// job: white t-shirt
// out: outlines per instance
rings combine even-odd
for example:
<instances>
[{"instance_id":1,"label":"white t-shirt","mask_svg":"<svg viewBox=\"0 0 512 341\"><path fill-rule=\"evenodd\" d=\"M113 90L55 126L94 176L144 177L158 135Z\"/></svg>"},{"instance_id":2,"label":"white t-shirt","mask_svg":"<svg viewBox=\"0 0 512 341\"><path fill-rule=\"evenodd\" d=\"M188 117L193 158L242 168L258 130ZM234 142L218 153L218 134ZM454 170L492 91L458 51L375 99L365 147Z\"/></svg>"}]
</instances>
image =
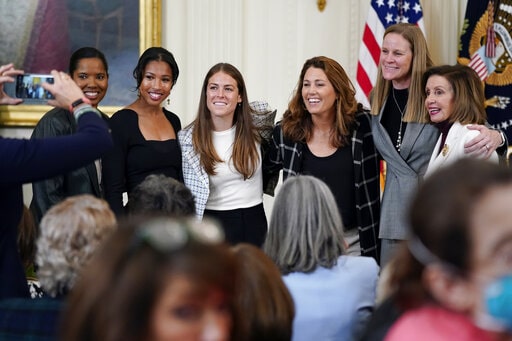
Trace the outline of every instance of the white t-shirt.
<instances>
[{"instance_id":1,"label":"white t-shirt","mask_svg":"<svg viewBox=\"0 0 512 341\"><path fill-rule=\"evenodd\" d=\"M206 205L206 209L215 210L227 210L252 207L262 203L263 199L263 193L261 161L261 152L258 144L259 163L255 173L251 178L244 180L243 176L235 169L231 156L232 156L233 146L236 130L236 126L225 131L217 132L213 131L213 144L218 155L224 162L217 164L215 170L217 175L209 176L210 192Z\"/></svg>"}]
</instances>

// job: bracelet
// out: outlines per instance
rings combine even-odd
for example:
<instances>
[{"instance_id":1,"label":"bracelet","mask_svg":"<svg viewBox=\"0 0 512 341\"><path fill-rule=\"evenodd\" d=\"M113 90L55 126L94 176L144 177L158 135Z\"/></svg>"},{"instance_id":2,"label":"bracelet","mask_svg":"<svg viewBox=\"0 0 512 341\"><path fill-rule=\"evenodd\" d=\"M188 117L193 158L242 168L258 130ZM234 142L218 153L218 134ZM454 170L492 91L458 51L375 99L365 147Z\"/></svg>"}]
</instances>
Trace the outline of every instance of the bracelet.
<instances>
[{"instance_id":1,"label":"bracelet","mask_svg":"<svg viewBox=\"0 0 512 341\"><path fill-rule=\"evenodd\" d=\"M99 111L90 105L84 105L74 111L73 114L75 118L76 122L78 122L78 119L84 114L88 112L92 112L96 113L100 118L101 116L101 115Z\"/></svg>"},{"instance_id":2,"label":"bracelet","mask_svg":"<svg viewBox=\"0 0 512 341\"><path fill-rule=\"evenodd\" d=\"M87 104L91 105L91 101L87 98L85 97L83 97L71 103L70 108L69 106L69 111L72 112L73 112L76 107L84 103Z\"/></svg>"}]
</instances>

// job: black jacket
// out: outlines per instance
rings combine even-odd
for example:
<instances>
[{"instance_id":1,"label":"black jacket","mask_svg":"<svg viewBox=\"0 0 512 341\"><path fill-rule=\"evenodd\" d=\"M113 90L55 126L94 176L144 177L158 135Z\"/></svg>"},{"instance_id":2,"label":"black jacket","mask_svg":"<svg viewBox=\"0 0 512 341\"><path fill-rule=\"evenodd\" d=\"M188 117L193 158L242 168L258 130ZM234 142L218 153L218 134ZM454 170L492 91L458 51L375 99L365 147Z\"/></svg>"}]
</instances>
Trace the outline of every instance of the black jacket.
<instances>
[{"instance_id":1,"label":"black jacket","mask_svg":"<svg viewBox=\"0 0 512 341\"><path fill-rule=\"evenodd\" d=\"M98 180L98 175L95 163L93 162L67 173L41 181L32 183L33 197L30 206L32 212L36 223L39 224L40 220L47 210L64 199L68 197L80 194L91 194L97 197L102 197L102 190ZM75 134L77 129L77 125L73 115L69 111L59 108L54 108L45 114L40 120L34 129L31 139L38 138L43 138ZM108 117L103 114L104 121L108 121Z\"/></svg>"}]
</instances>

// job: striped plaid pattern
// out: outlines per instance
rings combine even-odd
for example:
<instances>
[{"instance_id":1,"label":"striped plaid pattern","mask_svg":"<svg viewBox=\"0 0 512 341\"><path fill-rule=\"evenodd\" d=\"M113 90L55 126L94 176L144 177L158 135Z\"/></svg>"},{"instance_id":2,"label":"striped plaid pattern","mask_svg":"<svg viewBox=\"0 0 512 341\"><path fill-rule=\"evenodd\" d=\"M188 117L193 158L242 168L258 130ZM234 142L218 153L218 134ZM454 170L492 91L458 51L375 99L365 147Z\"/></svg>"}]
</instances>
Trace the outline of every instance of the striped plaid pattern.
<instances>
[{"instance_id":1,"label":"striped plaid pattern","mask_svg":"<svg viewBox=\"0 0 512 341\"><path fill-rule=\"evenodd\" d=\"M191 191L195 198L196 216L198 219L202 219L209 195L209 179L208 175L202 166L201 166L199 154L195 152L192 142L192 138L193 126L185 128L178 132L178 137L182 154L182 167L184 183Z\"/></svg>"}]
</instances>

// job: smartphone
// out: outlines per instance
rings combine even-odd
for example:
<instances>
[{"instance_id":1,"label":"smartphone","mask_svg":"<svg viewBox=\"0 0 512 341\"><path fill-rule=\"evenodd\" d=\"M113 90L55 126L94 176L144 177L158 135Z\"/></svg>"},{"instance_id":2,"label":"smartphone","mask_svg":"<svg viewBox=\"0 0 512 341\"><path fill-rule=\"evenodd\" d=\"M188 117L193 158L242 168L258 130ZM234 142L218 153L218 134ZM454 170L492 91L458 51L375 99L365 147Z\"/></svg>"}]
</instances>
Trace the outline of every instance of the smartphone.
<instances>
[{"instance_id":1,"label":"smartphone","mask_svg":"<svg viewBox=\"0 0 512 341\"><path fill-rule=\"evenodd\" d=\"M4 83L4 90L8 96L15 98L21 98L25 104L47 104L47 100L55 98L50 93L42 88L41 84L44 82L53 83L54 81L53 76L49 74L25 74L16 76L14 82L8 82Z\"/></svg>"},{"instance_id":2,"label":"smartphone","mask_svg":"<svg viewBox=\"0 0 512 341\"><path fill-rule=\"evenodd\" d=\"M45 102L49 99L54 99L53 95L42 87L42 83L46 82L49 83L54 83L54 79L52 75L46 74L25 74L16 76L15 93L15 97L30 101L30 100L41 101Z\"/></svg>"}]
</instances>

